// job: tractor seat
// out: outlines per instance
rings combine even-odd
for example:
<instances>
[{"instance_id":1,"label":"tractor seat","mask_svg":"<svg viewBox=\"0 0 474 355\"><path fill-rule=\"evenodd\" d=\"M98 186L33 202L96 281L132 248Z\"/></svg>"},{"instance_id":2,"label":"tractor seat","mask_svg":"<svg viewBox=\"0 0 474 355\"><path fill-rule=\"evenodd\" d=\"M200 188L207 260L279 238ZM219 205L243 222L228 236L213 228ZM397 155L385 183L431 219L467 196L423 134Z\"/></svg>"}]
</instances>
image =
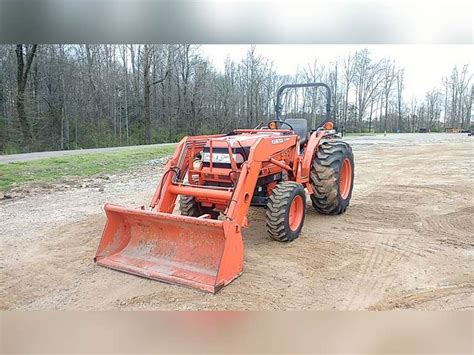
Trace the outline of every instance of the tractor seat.
<instances>
[{"instance_id":1,"label":"tractor seat","mask_svg":"<svg viewBox=\"0 0 474 355\"><path fill-rule=\"evenodd\" d=\"M285 123L286 122L292 126L295 132L300 138L300 144L304 144L307 140L308 129L307 124L307 120L302 118L289 118L285 119ZM287 126L283 128L288 128L288 126Z\"/></svg>"}]
</instances>

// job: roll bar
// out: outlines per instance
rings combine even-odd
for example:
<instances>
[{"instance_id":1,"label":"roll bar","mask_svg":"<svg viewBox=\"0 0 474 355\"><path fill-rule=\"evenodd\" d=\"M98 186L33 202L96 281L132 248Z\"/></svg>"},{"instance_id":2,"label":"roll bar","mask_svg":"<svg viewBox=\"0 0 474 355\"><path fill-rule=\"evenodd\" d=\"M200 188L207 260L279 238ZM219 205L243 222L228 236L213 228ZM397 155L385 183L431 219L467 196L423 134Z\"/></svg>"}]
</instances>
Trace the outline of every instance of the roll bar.
<instances>
[{"instance_id":1,"label":"roll bar","mask_svg":"<svg viewBox=\"0 0 474 355\"><path fill-rule=\"evenodd\" d=\"M322 121L314 128L315 130L321 127L330 120L331 112L331 89L327 84L323 83L303 83L299 84L287 84L280 86L277 92L276 98L275 113L275 121L281 121L281 113L283 108L281 102L281 97L284 91L291 88L324 87L326 90L326 118Z\"/></svg>"}]
</instances>

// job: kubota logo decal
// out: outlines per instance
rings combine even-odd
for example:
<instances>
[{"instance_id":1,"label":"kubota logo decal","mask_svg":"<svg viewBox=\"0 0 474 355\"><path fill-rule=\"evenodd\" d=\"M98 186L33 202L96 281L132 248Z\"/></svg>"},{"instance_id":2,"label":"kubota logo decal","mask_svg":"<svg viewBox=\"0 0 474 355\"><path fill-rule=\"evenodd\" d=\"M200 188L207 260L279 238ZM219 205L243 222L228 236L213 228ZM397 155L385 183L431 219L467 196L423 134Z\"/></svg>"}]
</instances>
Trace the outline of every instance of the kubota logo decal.
<instances>
[{"instance_id":1,"label":"kubota logo decal","mask_svg":"<svg viewBox=\"0 0 474 355\"><path fill-rule=\"evenodd\" d=\"M279 139L274 139L272 140L272 144L279 144L289 140L289 138L277 138Z\"/></svg>"}]
</instances>

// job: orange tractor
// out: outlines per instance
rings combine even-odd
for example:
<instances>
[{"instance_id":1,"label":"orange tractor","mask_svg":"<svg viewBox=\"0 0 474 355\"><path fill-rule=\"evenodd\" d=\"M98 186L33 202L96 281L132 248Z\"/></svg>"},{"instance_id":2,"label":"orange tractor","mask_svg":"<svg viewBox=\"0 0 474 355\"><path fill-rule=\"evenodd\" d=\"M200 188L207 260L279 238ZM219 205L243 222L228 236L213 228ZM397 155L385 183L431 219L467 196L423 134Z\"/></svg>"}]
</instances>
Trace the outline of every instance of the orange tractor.
<instances>
[{"instance_id":1,"label":"orange tractor","mask_svg":"<svg viewBox=\"0 0 474 355\"><path fill-rule=\"evenodd\" d=\"M247 214L250 206L266 207L266 227L270 237L281 242L293 242L300 234L304 223L308 193L316 211L330 215L343 213L349 204L353 187L354 165L351 147L337 136L330 118L331 91L328 85L321 83L283 85L277 92L275 117L265 128L241 129L226 134L186 137L180 141L173 156L167 163L164 173L148 208L130 209L110 204L105 205L107 221L94 261L99 265L148 278L192 287L214 293L240 275L243 270L244 252L241 229L248 226ZM318 126L308 132L306 119L281 119L281 97L284 90L297 87L322 87L326 89L326 117ZM173 214L178 196L180 214Z\"/></svg>"}]
</instances>

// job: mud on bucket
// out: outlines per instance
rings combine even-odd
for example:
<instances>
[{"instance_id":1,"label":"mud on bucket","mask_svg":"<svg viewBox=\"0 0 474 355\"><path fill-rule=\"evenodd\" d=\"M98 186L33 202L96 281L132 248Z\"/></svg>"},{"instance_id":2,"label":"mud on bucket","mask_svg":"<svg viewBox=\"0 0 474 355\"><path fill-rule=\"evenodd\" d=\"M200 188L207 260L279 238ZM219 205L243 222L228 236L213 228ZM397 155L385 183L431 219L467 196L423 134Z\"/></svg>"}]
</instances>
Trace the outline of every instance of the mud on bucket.
<instances>
[{"instance_id":1,"label":"mud on bucket","mask_svg":"<svg viewBox=\"0 0 474 355\"><path fill-rule=\"evenodd\" d=\"M105 207L107 222L94 260L99 265L144 277L170 283L183 285L214 293L241 274L243 262L243 247L241 233L229 222L176 215L126 208L106 203Z\"/></svg>"}]
</instances>

